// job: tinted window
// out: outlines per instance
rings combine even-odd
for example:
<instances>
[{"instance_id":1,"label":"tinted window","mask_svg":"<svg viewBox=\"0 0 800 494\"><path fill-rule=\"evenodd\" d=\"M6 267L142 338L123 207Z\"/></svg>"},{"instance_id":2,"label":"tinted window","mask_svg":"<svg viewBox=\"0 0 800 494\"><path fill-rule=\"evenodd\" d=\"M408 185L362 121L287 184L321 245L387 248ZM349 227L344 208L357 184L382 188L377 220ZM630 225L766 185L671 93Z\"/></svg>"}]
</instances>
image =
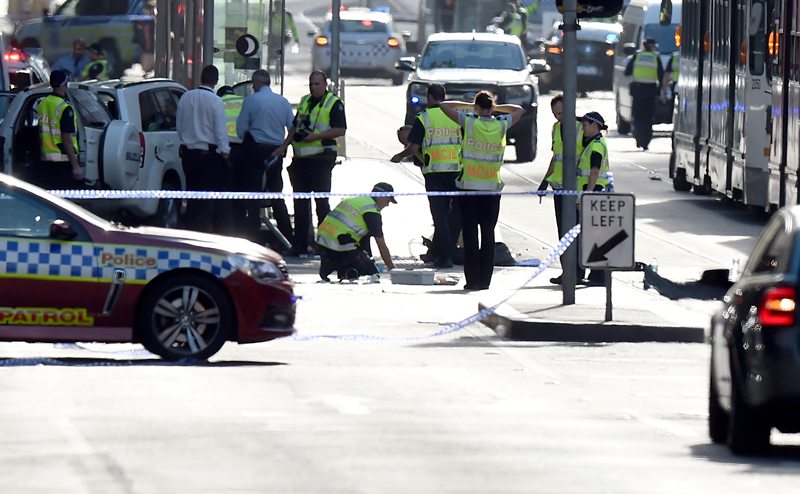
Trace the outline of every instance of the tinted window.
<instances>
[{"instance_id":1,"label":"tinted window","mask_svg":"<svg viewBox=\"0 0 800 494\"><path fill-rule=\"evenodd\" d=\"M4 185L0 185L0 236L11 237L38 238L48 238L50 233L50 226L58 217L56 211L30 197Z\"/></svg>"},{"instance_id":2,"label":"tinted window","mask_svg":"<svg viewBox=\"0 0 800 494\"><path fill-rule=\"evenodd\" d=\"M658 24L650 24L645 27L643 38L653 37L659 46L657 50L661 53L671 53L677 50L675 42L675 34L678 26L676 23L669 26L662 26Z\"/></svg>"},{"instance_id":3,"label":"tinted window","mask_svg":"<svg viewBox=\"0 0 800 494\"><path fill-rule=\"evenodd\" d=\"M440 68L479 68L501 70L525 70L525 58L522 51L518 45L510 43L471 41L444 41L446 42L428 43L419 66L424 70Z\"/></svg>"},{"instance_id":4,"label":"tinted window","mask_svg":"<svg viewBox=\"0 0 800 494\"><path fill-rule=\"evenodd\" d=\"M153 91L146 91L139 94L139 103L141 122L141 128L143 132L154 131L160 130L159 118L160 118L158 107L153 97Z\"/></svg>"},{"instance_id":5,"label":"tinted window","mask_svg":"<svg viewBox=\"0 0 800 494\"><path fill-rule=\"evenodd\" d=\"M82 124L87 127L103 128L112 120L105 106L99 102L97 94L87 89L75 88L68 89L68 96L75 109Z\"/></svg>"},{"instance_id":6,"label":"tinted window","mask_svg":"<svg viewBox=\"0 0 800 494\"><path fill-rule=\"evenodd\" d=\"M789 253L794 235L787 226L782 215L776 215L764 229L753 249L745 270L745 275L760 273L780 273L786 271L786 264L789 259Z\"/></svg>"},{"instance_id":7,"label":"tinted window","mask_svg":"<svg viewBox=\"0 0 800 494\"><path fill-rule=\"evenodd\" d=\"M340 20L340 32L355 33L390 33L391 31L390 25L384 22L368 20ZM330 20L326 25L324 30L330 33Z\"/></svg>"}]
</instances>

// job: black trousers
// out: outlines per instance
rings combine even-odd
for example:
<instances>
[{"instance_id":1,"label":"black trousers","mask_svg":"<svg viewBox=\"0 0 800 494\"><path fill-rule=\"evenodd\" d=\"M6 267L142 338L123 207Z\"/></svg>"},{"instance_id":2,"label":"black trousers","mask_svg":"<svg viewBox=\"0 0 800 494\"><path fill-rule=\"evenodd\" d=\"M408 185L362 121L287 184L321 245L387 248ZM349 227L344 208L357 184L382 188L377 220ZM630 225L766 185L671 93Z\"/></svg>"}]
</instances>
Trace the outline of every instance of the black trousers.
<instances>
[{"instance_id":1,"label":"black trousers","mask_svg":"<svg viewBox=\"0 0 800 494\"><path fill-rule=\"evenodd\" d=\"M358 276L370 275L378 273L378 268L374 261L359 247L354 250L343 252L335 251L323 246L318 245L317 247L320 254L320 269L319 273L321 278L327 280L329 275L336 270L339 279L352 279L360 277Z\"/></svg>"},{"instance_id":2,"label":"black trousers","mask_svg":"<svg viewBox=\"0 0 800 494\"><path fill-rule=\"evenodd\" d=\"M656 108L659 91L657 84L631 83L633 134L638 147L648 147L652 138L652 128L654 124Z\"/></svg>"},{"instance_id":3,"label":"black trousers","mask_svg":"<svg viewBox=\"0 0 800 494\"><path fill-rule=\"evenodd\" d=\"M187 191L226 191L233 189L233 173L227 162L214 151L192 150L182 147L181 154L183 170L186 178ZM232 227L232 205L230 200L222 199L218 200L198 199L187 200L187 209L185 219L185 225L187 229L210 233L231 234L235 233Z\"/></svg>"},{"instance_id":4,"label":"black trousers","mask_svg":"<svg viewBox=\"0 0 800 494\"><path fill-rule=\"evenodd\" d=\"M266 172L266 192L283 192L282 163L282 157L278 155L277 162L265 169L265 165L273 159L269 156L280 146L265 144L259 144L248 135L241 147L242 156L237 165L237 174L238 190L245 191L260 192L264 190L262 185L265 172ZM242 236L253 240L258 239L261 227L260 212L262 200L250 200L248 201L239 201L235 212ZM291 242L292 234L292 225L284 199L271 199L269 203L279 230L284 237Z\"/></svg>"},{"instance_id":5,"label":"black trousers","mask_svg":"<svg viewBox=\"0 0 800 494\"><path fill-rule=\"evenodd\" d=\"M325 154L308 157L294 157L288 171L290 179L294 192L330 192L331 188L332 173L336 158L335 154ZM311 199L294 199L294 216L295 224L292 249L301 254L307 252L310 238L313 239L311 224ZM317 225L321 224L324 219L331 210L328 198L318 198L314 200L316 204Z\"/></svg>"},{"instance_id":6,"label":"black trousers","mask_svg":"<svg viewBox=\"0 0 800 494\"><path fill-rule=\"evenodd\" d=\"M461 220L457 204L453 197L443 196L428 196L429 204L434 226L434 234L429 255L433 261L452 261L461 228ZM455 181L458 176L459 172L441 172L423 174L427 191L456 191Z\"/></svg>"},{"instance_id":7,"label":"black trousers","mask_svg":"<svg viewBox=\"0 0 800 494\"><path fill-rule=\"evenodd\" d=\"M494 230L499 216L500 202L501 197L497 195L487 195L483 196L462 196L458 198L460 212L462 221L464 250L464 271L467 288L488 288L493 274L495 249L495 239Z\"/></svg>"},{"instance_id":8,"label":"black trousers","mask_svg":"<svg viewBox=\"0 0 800 494\"><path fill-rule=\"evenodd\" d=\"M81 189L85 187L85 182L82 180L75 180L72 171L72 165L67 161L59 162L41 161L32 169L36 170L31 177L30 182L46 190L62 190Z\"/></svg>"}]
</instances>

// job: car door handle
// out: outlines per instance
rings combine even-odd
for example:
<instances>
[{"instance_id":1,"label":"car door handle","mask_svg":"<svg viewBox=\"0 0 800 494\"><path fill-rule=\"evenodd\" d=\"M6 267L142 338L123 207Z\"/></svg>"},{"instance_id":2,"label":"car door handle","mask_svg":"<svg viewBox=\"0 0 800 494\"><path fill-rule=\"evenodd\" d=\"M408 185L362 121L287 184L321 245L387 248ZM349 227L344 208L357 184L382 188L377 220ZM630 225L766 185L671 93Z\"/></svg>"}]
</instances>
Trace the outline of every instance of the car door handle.
<instances>
[{"instance_id":1,"label":"car door handle","mask_svg":"<svg viewBox=\"0 0 800 494\"><path fill-rule=\"evenodd\" d=\"M170 148L174 147L175 143L174 142L168 141L165 145L165 147Z\"/></svg>"},{"instance_id":2,"label":"car door handle","mask_svg":"<svg viewBox=\"0 0 800 494\"><path fill-rule=\"evenodd\" d=\"M97 144L98 142L98 140L96 139L87 139L87 144Z\"/></svg>"}]
</instances>

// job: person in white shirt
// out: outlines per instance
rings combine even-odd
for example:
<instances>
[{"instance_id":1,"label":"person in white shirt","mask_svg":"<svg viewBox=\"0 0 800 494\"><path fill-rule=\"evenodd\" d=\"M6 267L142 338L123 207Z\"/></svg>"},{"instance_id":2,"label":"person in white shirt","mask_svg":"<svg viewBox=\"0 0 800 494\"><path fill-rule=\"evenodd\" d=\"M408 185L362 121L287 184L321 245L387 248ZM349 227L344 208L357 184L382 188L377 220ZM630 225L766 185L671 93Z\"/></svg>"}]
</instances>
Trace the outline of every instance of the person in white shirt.
<instances>
[{"instance_id":1,"label":"person in white shirt","mask_svg":"<svg viewBox=\"0 0 800 494\"><path fill-rule=\"evenodd\" d=\"M176 122L177 133L181 143L180 151L187 189L193 191L220 191L231 190L232 175L228 162L230 148L224 104L221 98L214 93L213 87L217 84L219 77L218 69L212 65L207 65L202 69L200 86L183 94L179 100ZM184 226L193 230L225 234L231 232L232 216L230 200L188 200Z\"/></svg>"}]
</instances>

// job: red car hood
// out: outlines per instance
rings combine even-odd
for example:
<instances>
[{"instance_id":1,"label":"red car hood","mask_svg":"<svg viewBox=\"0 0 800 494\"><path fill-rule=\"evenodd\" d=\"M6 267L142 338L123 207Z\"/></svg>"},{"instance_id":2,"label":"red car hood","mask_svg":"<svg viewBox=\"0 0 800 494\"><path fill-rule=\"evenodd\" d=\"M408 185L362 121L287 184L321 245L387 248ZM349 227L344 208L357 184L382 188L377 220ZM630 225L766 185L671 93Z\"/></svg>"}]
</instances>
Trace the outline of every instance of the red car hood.
<instances>
[{"instance_id":1,"label":"red car hood","mask_svg":"<svg viewBox=\"0 0 800 494\"><path fill-rule=\"evenodd\" d=\"M225 255L230 254L244 254L269 260L276 263L282 259L279 253L248 240L235 237L203 233L185 230L150 227L138 227L127 230L109 232L109 239L114 242L138 245L147 244L157 245L161 247L197 249Z\"/></svg>"}]
</instances>

